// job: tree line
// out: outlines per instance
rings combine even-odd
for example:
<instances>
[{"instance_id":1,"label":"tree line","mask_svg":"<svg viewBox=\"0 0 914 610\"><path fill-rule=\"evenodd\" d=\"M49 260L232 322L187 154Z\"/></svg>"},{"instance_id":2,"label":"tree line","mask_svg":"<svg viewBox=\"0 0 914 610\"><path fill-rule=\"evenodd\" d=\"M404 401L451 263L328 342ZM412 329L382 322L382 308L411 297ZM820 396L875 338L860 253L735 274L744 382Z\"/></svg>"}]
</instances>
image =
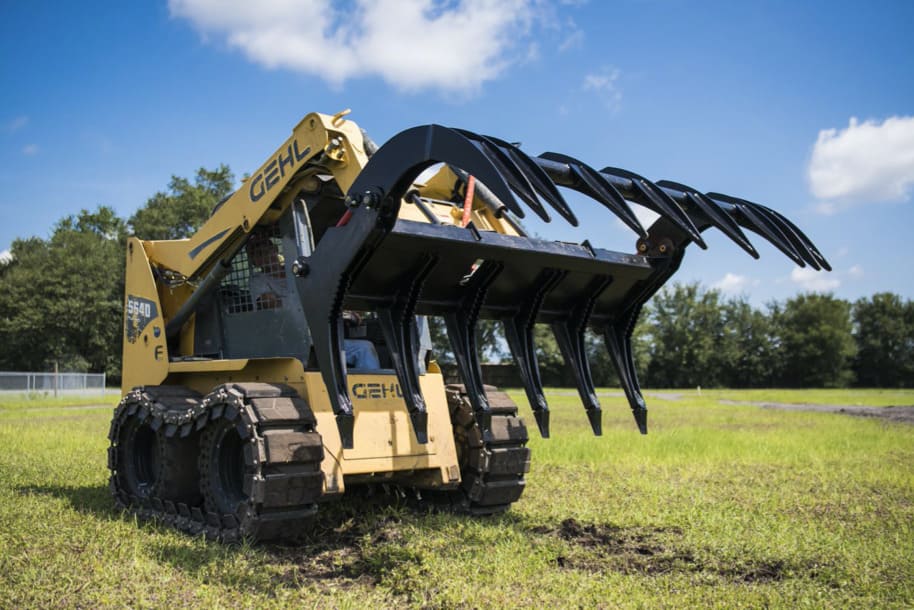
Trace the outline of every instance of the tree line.
<instances>
[{"instance_id":1,"label":"tree line","mask_svg":"<svg viewBox=\"0 0 914 610\"><path fill-rule=\"evenodd\" d=\"M156 193L128 219L122 219L109 206L100 206L94 211L85 210L57 221L47 239L32 237L13 240L8 260L0 262L0 371L34 371L51 370L56 362L62 371L105 372L113 382L119 381L122 337L126 238L132 234L144 239L177 239L189 236L209 217L214 206L233 190L234 177L228 167L223 165L214 170L200 169L192 180L173 176L166 191Z\"/></svg>"},{"instance_id":2,"label":"tree line","mask_svg":"<svg viewBox=\"0 0 914 610\"><path fill-rule=\"evenodd\" d=\"M726 298L721 292L694 284L673 284L662 289L645 307L632 339L639 378L646 387L843 387L851 385L870 387L914 387L914 302L888 292L850 302L829 294L807 293L757 309L744 298ZM47 239L33 237L14 240L10 258L0 262L0 370L50 370L56 361L62 370L105 372L113 381L120 377L125 241L130 233L144 239L178 239L189 236L208 218L216 204L233 191L234 176L224 164L213 170L201 168L192 179L173 176L166 190L154 194L130 218L122 219L107 205L66 217L56 223ZM538 325L535 330L539 364L547 383L572 383L549 327ZM589 333L586 345L594 379L598 385L615 385L616 378L601 338ZM484 359L497 362L508 355L498 323L482 321L477 338ZM440 359L448 360L450 352L442 321L432 318L432 339Z\"/></svg>"}]
</instances>

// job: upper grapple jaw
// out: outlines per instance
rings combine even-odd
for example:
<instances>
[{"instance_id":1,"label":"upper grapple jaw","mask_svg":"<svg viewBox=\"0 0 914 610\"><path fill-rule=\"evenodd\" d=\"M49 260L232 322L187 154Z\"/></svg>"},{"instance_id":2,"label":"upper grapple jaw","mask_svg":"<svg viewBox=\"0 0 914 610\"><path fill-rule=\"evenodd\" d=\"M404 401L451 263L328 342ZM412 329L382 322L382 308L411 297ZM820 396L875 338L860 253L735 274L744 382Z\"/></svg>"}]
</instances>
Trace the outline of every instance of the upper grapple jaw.
<instances>
[{"instance_id":1,"label":"upper grapple jaw","mask_svg":"<svg viewBox=\"0 0 914 610\"><path fill-rule=\"evenodd\" d=\"M475 418L487 435L492 414L483 383L475 331L479 318L500 319L542 437L550 437L550 417L532 335L535 323L550 323L565 361L573 375L593 433L602 434L601 411L587 358L585 335L587 327L600 329L639 430L647 433L647 410L635 369L631 336L642 307L678 269L686 246L693 242L706 249L701 231L714 225L753 257L759 256L739 225L762 235L799 264L830 270L827 262L807 237L790 220L763 206L717 193L703 193L675 181L652 182L635 173L609 166L599 171L566 154L548 153L532 158L512 144L496 138L430 124L401 132L373 153L345 196L351 212L346 225L328 228L312 253L308 275L297 279L316 354L345 448L352 446L354 415L348 391L339 322L343 307L377 311L418 444L428 442L428 414L418 378L416 338L412 331L416 315L442 315ZM544 220L549 220L548 206L573 225L578 221L557 187L564 186L591 196L614 213L649 246L642 257L594 248L586 241L579 245L479 230L471 224L464 228L444 223L397 220L400 203L421 171L435 163L446 163L461 180L473 176L490 193L497 206L522 219L525 205ZM629 200L659 213L660 218L646 231L631 210Z\"/></svg>"},{"instance_id":2,"label":"upper grapple jaw","mask_svg":"<svg viewBox=\"0 0 914 610\"><path fill-rule=\"evenodd\" d=\"M617 189L594 169L578 160L567 155L553 152L547 152L540 155L539 158L567 165L573 177L573 182L568 186L593 198L614 212L622 221L636 232L641 238L647 238L647 233L634 213Z\"/></svg>"},{"instance_id":3,"label":"upper grapple jaw","mask_svg":"<svg viewBox=\"0 0 914 610\"><path fill-rule=\"evenodd\" d=\"M779 213L764 206L747 200L726 195L721 193L711 192L707 196L728 206L731 213L739 223L764 237L802 268L809 264L813 269L831 271L831 266L808 237L793 223Z\"/></svg>"},{"instance_id":4,"label":"upper grapple jaw","mask_svg":"<svg viewBox=\"0 0 914 610\"><path fill-rule=\"evenodd\" d=\"M490 136L486 136L489 140L495 143L508 153L515 160L518 165L524 169L530 182L539 194L541 198L545 201L573 226L578 227L579 221L561 194L559 190L547 174L538 164L535 160L527 155L517 146Z\"/></svg>"},{"instance_id":5,"label":"upper grapple jaw","mask_svg":"<svg viewBox=\"0 0 914 610\"><path fill-rule=\"evenodd\" d=\"M708 248L700 234L700 232L686 212L666 193L654 183L639 175L627 170L613 167L604 167L599 173L619 179L630 181L630 190L639 202L673 223L695 243L704 250Z\"/></svg>"},{"instance_id":6,"label":"upper grapple jaw","mask_svg":"<svg viewBox=\"0 0 914 610\"><path fill-rule=\"evenodd\" d=\"M706 195L695 189L680 183L667 180L660 180L656 184L663 189L675 191L681 196L685 197L687 201L696 211L693 217L703 218L705 222L695 219L700 230L704 228L700 225L713 226L718 229L754 258L759 259L759 254L734 219L723 209Z\"/></svg>"}]
</instances>

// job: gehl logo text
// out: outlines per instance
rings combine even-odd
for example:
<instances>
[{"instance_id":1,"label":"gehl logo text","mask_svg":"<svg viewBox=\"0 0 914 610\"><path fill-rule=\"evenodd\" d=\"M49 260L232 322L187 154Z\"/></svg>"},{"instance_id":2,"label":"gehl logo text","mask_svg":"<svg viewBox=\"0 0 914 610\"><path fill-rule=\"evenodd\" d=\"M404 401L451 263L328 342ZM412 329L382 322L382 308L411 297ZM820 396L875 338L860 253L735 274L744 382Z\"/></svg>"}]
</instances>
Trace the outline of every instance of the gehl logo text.
<instances>
[{"instance_id":1,"label":"gehl logo text","mask_svg":"<svg viewBox=\"0 0 914 610\"><path fill-rule=\"evenodd\" d=\"M402 398L403 396L399 383L394 382L389 383L362 383L354 384L351 388L351 395L357 399L375 399Z\"/></svg>"},{"instance_id":2,"label":"gehl logo text","mask_svg":"<svg viewBox=\"0 0 914 610\"><path fill-rule=\"evenodd\" d=\"M297 164L307 157L310 151L310 146L300 151L298 142L293 140L287 147L286 154L279 152L266 166L263 170L250 179L249 195L252 202L257 202L286 175L287 171L291 172Z\"/></svg>"}]
</instances>

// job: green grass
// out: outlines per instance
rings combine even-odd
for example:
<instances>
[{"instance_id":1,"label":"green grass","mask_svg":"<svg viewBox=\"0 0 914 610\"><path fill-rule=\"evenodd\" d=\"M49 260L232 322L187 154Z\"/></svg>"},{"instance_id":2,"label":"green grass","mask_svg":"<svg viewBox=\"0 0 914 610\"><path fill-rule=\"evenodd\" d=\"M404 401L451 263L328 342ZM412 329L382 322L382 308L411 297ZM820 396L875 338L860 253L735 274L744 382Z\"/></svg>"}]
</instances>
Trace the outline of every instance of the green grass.
<instances>
[{"instance_id":1,"label":"green grass","mask_svg":"<svg viewBox=\"0 0 914 610\"><path fill-rule=\"evenodd\" d=\"M885 406L903 406L914 405L914 389L811 389L807 390L789 389L719 390L708 390L702 389L701 395L706 398L766 402L797 403L866 406L880 407ZM689 396L697 396L697 390L687 390L684 395ZM669 392L682 392L679 390L672 390Z\"/></svg>"},{"instance_id":2,"label":"green grass","mask_svg":"<svg viewBox=\"0 0 914 610\"><path fill-rule=\"evenodd\" d=\"M74 396L62 395L55 397L50 393L0 393L0 410L61 407L100 405L116 405L120 399L120 393L109 392Z\"/></svg>"},{"instance_id":3,"label":"green grass","mask_svg":"<svg viewBox=\"0 0 914 610\"><path fill-rule=\"evenodd\" d=\"M312 538L300 546L227 547L135 521L113 509L106 486L106 435L110 410L0 408L0 508L0 607L418 607L722 607L904 608L914 606L914 427L832 414L778 411L717 404L710 396L741 400L775 400L748 392L703 391L700 398L686 391L680 401L651 400L651 434L639 436L623 398L604 398L604 437L593 438L576 396L552 395L552 439L532 438L533 464L523 499L504 517L480 519L417 512L394 501L351 500L325 507ZM810 395L777 390L772 396L841 404L884 400L869 393ZM529 410L520 393L512 392L525 415Z\"/></svg>"}]
</instances>

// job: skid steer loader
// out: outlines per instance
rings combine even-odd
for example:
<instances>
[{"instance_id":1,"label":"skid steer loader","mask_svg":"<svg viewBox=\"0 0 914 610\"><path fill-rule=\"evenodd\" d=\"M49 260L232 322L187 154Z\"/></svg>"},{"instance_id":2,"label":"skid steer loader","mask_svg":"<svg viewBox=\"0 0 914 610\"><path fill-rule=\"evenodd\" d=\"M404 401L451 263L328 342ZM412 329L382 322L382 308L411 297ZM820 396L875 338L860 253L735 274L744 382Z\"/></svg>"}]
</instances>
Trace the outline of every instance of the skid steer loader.
<instances>
[{"instance_id":1,"label":"skid steer loader","mask_svg":"<svg viewBox=\"0 0 914 610\"><path fill-rule=\"evenodd\" d=\"M184 531L223 540L295 537L322 503L358 483L388 482L414 489L453 508L478 514L503 512L522 495L530 461L527 428L509 396L482 383L475 332L478 319L501 320L540 434L549 437L549 412L537 364L532 332L536 323L550 324L573 376L594 434L601 435L601 413L585 354L584 333L588 327L602 334L640 432L647 432L647 411L635 373L630 337L642 306L676 271L689 243L706 248L701 232L714 226L754 257L759 256L741 228L760 234L800 266L829 270L827 261L800 229L777 212L749 201L668 181L654 182L614 166L597 170L570 156L548 152L535 157L500 139L435 124L407 129L379 148L344 114L308 114L267 161L215 210L207 222L189 239L162 241L129 240L127 247L122 399L114 413L109 435L110 488L117 504L144 518L156 518ZM575 226L578 221L558 186L580 192L602 204L638 235L634 253L613 252L589 244L550 241L527 236L519 222L529 210L547 222L553 212ZM420 359L417 317L443 316L463 384L447 387L435 362ZM378 369L347 368L344 311L367 313L364 333L378 352ZM255 235L275 249L273 271L246 246ZM646 230L632 211L630 201L654 211L660 218ZM269 307L263 299L264 273L273 287Z\"/></svg>"}]
</instances>

